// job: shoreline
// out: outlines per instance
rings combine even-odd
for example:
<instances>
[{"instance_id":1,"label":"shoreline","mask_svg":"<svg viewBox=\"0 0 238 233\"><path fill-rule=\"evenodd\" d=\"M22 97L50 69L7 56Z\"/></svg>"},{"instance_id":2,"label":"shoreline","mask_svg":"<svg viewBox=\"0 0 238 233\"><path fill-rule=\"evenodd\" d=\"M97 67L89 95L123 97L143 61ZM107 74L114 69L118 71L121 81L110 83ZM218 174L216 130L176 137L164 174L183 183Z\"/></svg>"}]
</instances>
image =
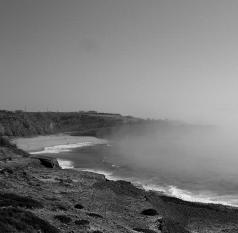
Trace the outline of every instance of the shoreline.
<instances>
[{"instance_id":1,"label":"shoreline","mask_svg":"<svg viewBox=\"0 0 238 233\"><path fill-rule=\"evenodd\" d=\"M33 156L2 139L0 151L2 160L0 164L0 198L1 204L0 211L5 211L8 223L7 229L16 229L3 232L19 232L18 226L11 222L13 217L19 223L19 213L30 218L24 220L25 229L33 233L41 232L70 233L127 233L138 232L155 233L190 233L194 232L201 233L207 232L212 233L224 232L229 233L238 233L238 208L220 204L209 204L200 202L184 201L160 191L146 191L141 184L121 180L115 181L107 179L105 175L98 175L93 169L89 172L72 169L74 165L68 162L68 169L60 169L59 164L55 157L64 157L62 156ZM95 136L99 137L109 135L122 128L121 136L136 132L143 133L145 129L170 129L177 126L166 121L139 121L135 122L129 118L121 117L121 122L96 115L92 116L87 114L57 113L32 114L24 113L24 121L21 121L23 114L9 113L3 113L3 117L9 120L3 126L7 136L52 135L56 133L69 131L81 125L80 131L73 134L77 136ZM186 129L194 130L194 126L178 125L177 132L179 133ZM124 176L133 177L138 177L129 171ZM95 167L99 160L95 160L91 167ZM6 223L0 217L0 226ZM123 170L119 169L118 174L124 174ZM146 173L142 173L141 178L146 177ZM25 122L30 123L30 128L26 126ZM70 124L65 124L65 117ZM150 179L145 184L149 185ZM58 144L66 144L65 141ZM81 167L87 166L87 162ZM31 222L32 217L35 222Z\"/></svg>"},{"instance_id":2,"label":"shoreline","mask_svg":"<svg viewBox=\"0 0 238 233\"><path fill-rule=\"evenodd\" d=\"M143 182L139 181L138 180L133 182L133 180L131 179L126 179L122 177L117 176L113 176L113 173L109 171L96 169L82 168L75 168L73 164L73 161L67 160L60 158L56 158L59 163L60 167L64 170L70 169L81 172L88 172L96 174L103 175L107 180L114 181L124 181L129 182L134 186L143 190L146 191L150 192L150 191L165 195L169 197L180 199L180 200L193 203L212 205L221 205L225 207L238 208L238 205L228 203L224 201L217 201L209 200L209 197L199 196L198 197L194 194L187 190L183 190L175 186L169 185L165 187L159 186L155 184L144 184ZM174 195L169 192L174 192L175 194Z\"/></svg>"},{"instance_id":3,"label":"shoreline","mask_svg":"<svg viewBox=\"0 0 238 233\"><path fill-rule=\"evenodd\" d=\"M77 169L61 169L56 158L48 156L31 156L29 157L17 158L1 163L0 182L1 191L0 198L7 197L10 201L2 201L2 203L8 206L10 202L10 207L4 207L4 210L10 210L14 207L26 214L39 217L39 221L43 220L55 227L55 232L60 233L67 233L71 232L78 233L109 233L113 232L118 233L146 232L151 233L190 233L194 232L201 233L208 232L213 233L224 232L231 233L238 232L238 208L227 206L220 204L212 204L184 201L175 197L166 195L162 192L148 191L128 181L120 180L115 181L107 179L105 175L95 173L95 171L84 171ZM25 200L30 198L31 202L26 201L27 205L17 200ZM39 232L38 230L30 232L36 233ZM37 209L34 205L38 205Z\"/></svg>"},{"instance_id":4,"label":"shoreline","mask_svg":"<svg viewBox=\"0 0 238 233\"><path fill-rule=\"evenodd\" d=\"M186 201L198 203L211 204L227 206L237 208L238 204L229 203L225 200L210 200L217 197L211 193L210 195L202 193L200 194L195 194L188 190L184 189L171 185L161 186L154 184L146 184L140 180L126 179L122 177L112 175L113 172L100 169L79 168L75 168L73 161L62 158L56 158L63 169L72 169L82 171L88 171L93 173L100 174L104 175L108 180L116 181L117 180L124 180L130 182L137 187L141 187L143 189L147 191L152 191L157 192ZM108 141L104 139L87 136L83 136L77 137L66 134L58 134L56 135L50 135L46 136L47 138L62 137L63 141L61 143L66 139L66 144L49 143L48 146L42 145L36 147L29 153L34 156L34 155L55 154L66 152L69 152L76 148L91 146L101 144L108 144ZM37 138L31 137L32 140L36 139L38 140L45 139L45 136L37 136ZM24 141L27 138L17 138ZM92 139L96 140L95 142L91 142ZM73 139L73 144L69 137ZM83 141L78 142L79 138ZM22 148L25 149L25 144ZM17 139L14 140L17 142Z\"/></svg>"},{"instance_id":5,"label":"shoreline","mask_svg":"<svg viewBox=\"0 0 238 233\"><path fill-rule=\"evenodd\" d=\"M58 158L56 157L58 161L63 169L73 169L81 171L88 171L99 174L103 174L109 180L115 181L116 180L125 180L130 182L134 185L143 188L144 190L157 192L186 201L199 203L210 204L214 204L227 206L237 208L238 204L229 203L225 198L229 198L224 196L224 200L214 200L222 197L212 193L205 193L195 194L190 191L185 189L181 189L177 186L169 185L162 186L150 183L151 184L145 184L145 182L138 180L128 179L118 176L114 176L111 171L83 168L85 169L78 168L74 168L74 164L73 161L62 158ZM61 134L42 136L33 137L29 138L32 140L38 139L42 144L42 140L49 139L60 138L60 144L55 142L51 143L47 141L47 146L43 145L37 145L37 143L33 145L33 150L29 153L33 155L55 154L66 152L69 152L76 148L91 146L99 144L108 144L108 141L104 139L87 136L82 136L78 137L65 134ZM15 143L18 140L22 141L21 144L22 149L25 149L27 147L23 143L29 139L24 138L15 139ZM80 140L80 142L77 141Z\"/></svg>"}]
</instances>

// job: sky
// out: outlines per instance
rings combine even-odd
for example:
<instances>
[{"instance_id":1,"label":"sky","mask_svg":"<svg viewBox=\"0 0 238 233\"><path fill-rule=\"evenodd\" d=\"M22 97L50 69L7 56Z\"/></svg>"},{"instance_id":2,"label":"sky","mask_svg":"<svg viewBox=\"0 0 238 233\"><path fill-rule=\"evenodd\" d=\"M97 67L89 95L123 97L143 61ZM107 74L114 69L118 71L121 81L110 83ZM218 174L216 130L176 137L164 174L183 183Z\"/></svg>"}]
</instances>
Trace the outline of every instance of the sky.
<instances>
[{"instance_id":1,"label":"sky","mask_svg":"<svg viewBox=\"0 0 238 233\"><path fill-rule=\"evenodd\" d=\"M7 109L12 110L25 108L29 111L65 111L94 110L106 112L112 112L148 118L176 119L192 122L204 122L208 123L221 122L238 122L238 1L208 0L191 1L185 0L87 0L0 0L0 109Z\"/></svg>"}]
</instances>

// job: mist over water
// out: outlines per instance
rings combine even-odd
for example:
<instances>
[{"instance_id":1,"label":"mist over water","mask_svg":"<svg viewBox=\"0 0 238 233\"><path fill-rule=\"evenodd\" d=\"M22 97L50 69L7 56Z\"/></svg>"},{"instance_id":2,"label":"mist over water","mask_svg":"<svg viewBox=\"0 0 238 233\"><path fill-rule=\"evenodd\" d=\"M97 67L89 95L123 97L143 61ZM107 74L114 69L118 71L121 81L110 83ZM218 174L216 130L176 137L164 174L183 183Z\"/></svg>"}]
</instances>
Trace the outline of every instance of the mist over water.
<instances>
[{"instance_id":1,"label":"mist over water","mask_svg":"<svg viewBox=\"0 0 238 233\"><path fill-rule=\"evenodd\" d=\"M187 129L176 127L169 130L157 130L152 133L148 132L140 136L132 135L118 139L116 142L116 147L122 157L122 159L132 166L148 170L152 172L158 172L164 175L175 177L177 181L181 179L185 183L182 185L186 186L186 182L193 182L193 189L200 188L199 186L207 185L212 179L212 182L217 181L221 186L223 181L234 182L233 178L237 178L238 173L237 168L238 156L237 158L238 147L236 135L217 127L198 127L186 130ZM212 188L220 188L215 186Z\"/></svg>"},{"instance_id":2,"label":"mist over water","mask_svg":"<svg viewBox=\"0 0 238 233\"><path fill-rule=\"evenodd\" d=\"M120 176L136 182L140 182L149 189L159 190L167 193L187 200L238 205L238 172L237 168L238 156L238 152L237 133L232 130L228 130L221 127L200 126L192 127L188 127L172 126L174 127L157 128L153 129L149 128L138 132L129 133L125 136L113 137L111 151L107 153L106 160L118 166L112 173L116 176Z\"/></svg>"}]
</instances>

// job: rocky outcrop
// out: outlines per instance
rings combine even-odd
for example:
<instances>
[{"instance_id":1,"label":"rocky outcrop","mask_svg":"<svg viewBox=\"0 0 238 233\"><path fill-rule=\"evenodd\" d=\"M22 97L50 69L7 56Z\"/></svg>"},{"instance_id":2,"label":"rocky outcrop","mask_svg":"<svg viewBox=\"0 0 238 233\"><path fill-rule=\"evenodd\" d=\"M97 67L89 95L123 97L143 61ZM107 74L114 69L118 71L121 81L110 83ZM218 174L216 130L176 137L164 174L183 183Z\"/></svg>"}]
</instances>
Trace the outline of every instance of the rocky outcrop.
<instances>
[{"instance_id":1,"label":"rocky outcrop","mask_svg":"<svg viewBox=\"0 0 238 233\"><path fill-rule=\"evenodd\" d=\"M129 182L121 180L115 181L106 180L104 181L100 181L94 184L94 186L95 188L103 190L108 189L112 190L115 193L119 195L123 195L135 197L143 197L143 191L140 189L139 189L133 185Z\"/></svg>"},{"instance_id":2,"label":"rocky outcrop","mask_svg":"<svg viewBox=\"0 0 238 233\"><path fill-rule=\"evenodd\" d=\"M47 156L33 156L30 158L34 159L39 160L41 164L42 165L47 168L51 168L60 169L59 163L58 162L56 158L54 158Z\"/></svg>"}]
</instances>

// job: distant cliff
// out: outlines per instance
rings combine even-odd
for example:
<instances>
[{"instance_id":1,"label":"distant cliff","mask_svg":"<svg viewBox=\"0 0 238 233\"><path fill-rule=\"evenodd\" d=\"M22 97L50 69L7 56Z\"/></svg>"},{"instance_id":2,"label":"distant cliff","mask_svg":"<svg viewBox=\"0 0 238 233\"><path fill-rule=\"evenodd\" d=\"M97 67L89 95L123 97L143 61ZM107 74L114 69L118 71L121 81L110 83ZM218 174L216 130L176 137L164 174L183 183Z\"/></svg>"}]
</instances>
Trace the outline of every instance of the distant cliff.
<instances>
[{"instance_id":1,"label":"distant cliff","mask_svg":"<svg viewBox=\"0 0 238 233\"><path fill-rule=\"evenodd\" d=\"M142 121L142 120L128 116L122 116L118 114L98 113L93 111L85 112L36 112L10 111L6 111L2 110L0 113L0 135L11 136L27 136L40 135L63 132L77 132L77 134L86 135L96 136L101 133L108 131L111 128L123 125L133 124Z\"/></svg>"}]
</instances>

